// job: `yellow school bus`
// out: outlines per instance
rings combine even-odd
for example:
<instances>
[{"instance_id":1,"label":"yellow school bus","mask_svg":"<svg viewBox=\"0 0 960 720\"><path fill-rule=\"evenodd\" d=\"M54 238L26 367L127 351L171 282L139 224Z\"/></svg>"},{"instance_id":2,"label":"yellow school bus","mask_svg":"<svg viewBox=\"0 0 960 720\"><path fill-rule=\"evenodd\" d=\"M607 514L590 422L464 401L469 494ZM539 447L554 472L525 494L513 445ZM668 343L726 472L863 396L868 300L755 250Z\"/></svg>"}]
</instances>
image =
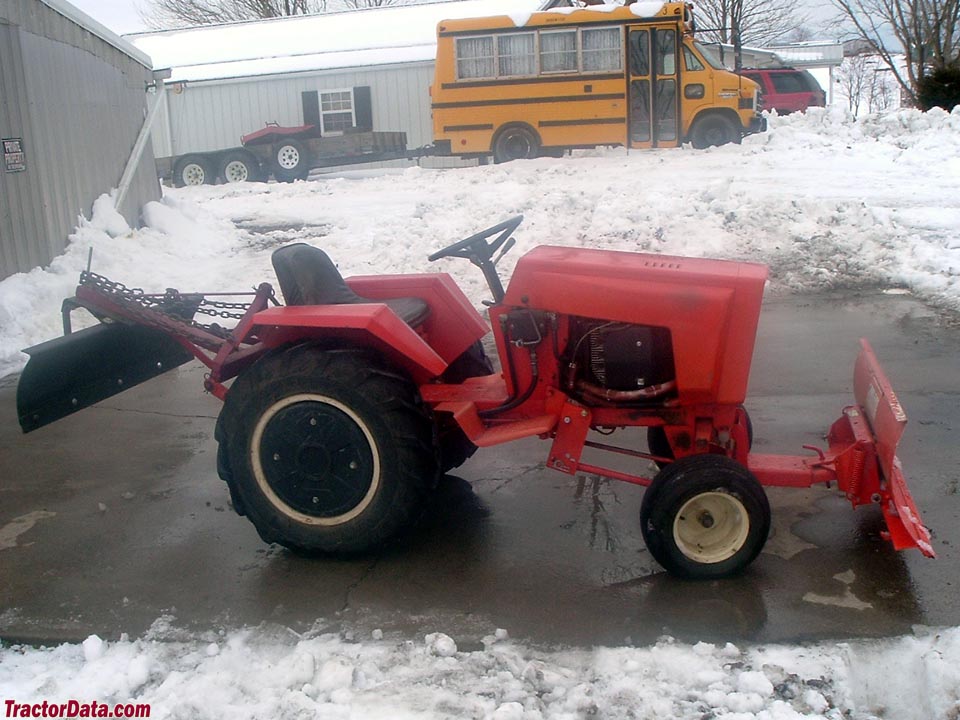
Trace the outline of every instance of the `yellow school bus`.
<instances>
[{"instance_id":1,"label":"yellow school bus","mask_svg":"<svg viewBox=\"0 0 960 720\"><path fill-rule=\"evenodd\" d=\"M436 153L476 157L492 154L497 162L543 155L559 155L564 149L616 145L638 148L674 147L688 141L698 148L738 141L746 134L766 129L758 108L758 85L727 70L695 40L690 7L683 2L665 3L645 1L624 5L596 5L586 8L565 7L532 13L443 21L438 25L436 67L431 97Z\"/></svg>"}]
</instances>

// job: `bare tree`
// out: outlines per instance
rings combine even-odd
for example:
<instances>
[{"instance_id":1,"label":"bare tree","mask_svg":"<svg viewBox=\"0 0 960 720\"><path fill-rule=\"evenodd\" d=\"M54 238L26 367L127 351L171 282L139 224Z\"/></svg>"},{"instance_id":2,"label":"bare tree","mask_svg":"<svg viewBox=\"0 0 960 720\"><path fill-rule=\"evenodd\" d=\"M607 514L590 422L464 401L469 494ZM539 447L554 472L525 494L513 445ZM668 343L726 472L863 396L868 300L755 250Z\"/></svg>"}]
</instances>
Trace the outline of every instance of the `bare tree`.
<instances>
[{"instance_id":1,"label":"bare tree","mask_svg":"<svg viewBox=\"0 0 960 720\"><path fill-rule=\"evenodd\" d=\"M868 57L862 53L854 56L846 58L837 73L837 81L843 94L847 96L848 109L854 117L858 116L861 104L865 99L869 83L869 75L873 72L869 65Z\"/></svg>"},{"instance_id":2,"label":"bare tree","mask_svg":"<svg viewBox=\"0 0 960 720\"><path fill-rule=\"evenodd\" d=\"M157 29L215 24L247 20L298 15L304 15L322 12L326 9L326 0L152 0L148 6L140 10L141 19L150 27Z\"/></svg>"},{"instance_id":3,"label":"bare tree","mask_svg":"<svg viewBox=\"0 0 960 720\"><path fill-rule=\"evenodd\" d=\"M347 8L356 9L375 7L382 7L401 4L410 4L404 2L401 0L340 0Z\"/></svg>"},{"instance_id":4,"label":"bare tree","mask_svg":"<svg viewBox=\"0 0 960 720\"><path fill-rule=\"evenodd\" d=\"M696 3L698 18L698 32L704 39L715 42L763 46L784 39L792 33L800 33L809 20L802 10L799 0L700 0Z\"/></svg>"},{"instance_id":5,"label":"bare tree","mask_svg":"<svg viewBox=\"0 0 960 720\"><path fill-rule=\"evenodd\" d=\"M960 50L960 0L831 0L856 31L858 37L872 46L895 77L907 99L915 105L917 84L929 71L946 67L957 61ZM906 63L898 63L899 49L883 41L892 34L906 54Z\"/></svg>"}]
</instances>

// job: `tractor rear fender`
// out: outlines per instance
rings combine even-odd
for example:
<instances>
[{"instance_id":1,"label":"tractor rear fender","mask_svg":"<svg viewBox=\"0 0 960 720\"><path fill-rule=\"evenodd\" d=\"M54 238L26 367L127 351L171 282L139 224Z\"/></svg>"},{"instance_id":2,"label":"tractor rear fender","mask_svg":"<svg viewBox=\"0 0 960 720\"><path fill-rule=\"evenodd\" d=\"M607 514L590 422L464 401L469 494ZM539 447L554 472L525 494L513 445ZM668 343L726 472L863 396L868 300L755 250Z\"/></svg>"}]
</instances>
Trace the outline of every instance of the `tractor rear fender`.
<instances>
[{"instance_id":1,"label":"tractor rear fender","mask_svg":"<svg viewBox=\"0 0 960 720\"><path fill-rule=\"evenodd\" d=\"M416 384L423 384L441 375L449 363L434 351L419 334L402 320L384 303L275 307L257 313L253 319L255 333L267 349L302 340L338 339L360 347L369 347L381 353L397 366L405 370Z\"/></svg>"},{"instance_id":2,"label":"tractor rear fender","mask_svg":"<svg viewBox=\"0 0 960 720\"><path fill-rule=\"evenodd\" d=\"M466 350L489 332L489 326L450 275L443 273L424 273L363 276L355 276L345 279L352 290L362 297L378 300L402 297L417 297L425 301L430 308L430 313L419 329L429 340L430 347L449 364L453 362Z\"/></svg>"}]
</instances>

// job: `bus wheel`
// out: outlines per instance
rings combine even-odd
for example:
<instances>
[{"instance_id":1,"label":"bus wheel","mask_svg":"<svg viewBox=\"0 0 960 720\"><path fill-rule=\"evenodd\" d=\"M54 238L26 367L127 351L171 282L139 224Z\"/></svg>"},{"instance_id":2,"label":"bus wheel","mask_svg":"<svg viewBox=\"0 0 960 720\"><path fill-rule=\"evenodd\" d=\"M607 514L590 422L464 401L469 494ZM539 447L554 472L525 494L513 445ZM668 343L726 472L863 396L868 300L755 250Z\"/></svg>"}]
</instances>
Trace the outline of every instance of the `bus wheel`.
<instances>
[{"instance_id":1,"label":"bus wheel","mask_svg":"<svg viewBox=\"0 0 960 720\"><path fill-rule=\"evenodd\" d=\"M699 150L714 146L721 146L732 142L739 143L741 138L739 130L732 121L725 117L718 115L711 115L697 121L691 134L692 145Z\"/></svg>"},{"instance_id":2,"label":"bus wheel","mask_svg":"<svg viewBox=\"0 0 960 720\"><path fill-rule=\"evenodd\" d=\"M500 163L520 159L532 159L538 156L540 145L539 139L534 131L524 126L514 125L505 128L500 131L493 143L493 151L495 162Z\"/></svg>"}]
</instances>

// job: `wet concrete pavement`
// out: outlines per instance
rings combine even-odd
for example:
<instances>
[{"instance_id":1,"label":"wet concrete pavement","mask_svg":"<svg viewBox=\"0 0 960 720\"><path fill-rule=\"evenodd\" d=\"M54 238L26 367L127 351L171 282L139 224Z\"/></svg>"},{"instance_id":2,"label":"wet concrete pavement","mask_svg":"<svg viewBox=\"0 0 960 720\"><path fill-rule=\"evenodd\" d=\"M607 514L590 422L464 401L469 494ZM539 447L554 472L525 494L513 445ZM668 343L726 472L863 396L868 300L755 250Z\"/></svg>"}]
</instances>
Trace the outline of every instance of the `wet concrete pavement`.
<instances>
[{"instance_id":1,"label":"wet concrete pavement","mask_svg":"<svg viewBox=\"0 0 960 720\"><path fill-rule=\"evenodd\" d=\"M442 629L467 649L498 627L537 644L644 644L667 632L684 640L771 641L889 635L908 632L913 624L960 625L960 484L954 430L960 428L960 329L907 296L768 299L762 317L748 401L758 452L800 453L801 444L823 444L822 435L851 398L851 374L860 334L870 338L911 419L899 453L917 503L933 532L937 561L895 551L876 535L881 522L875 507L853 511L836 490L771 490L774 531L765 551L744 576L720 582L682 582L664 574L643 546L637 521L643 489L590 476L570 477L542 468L548 444L534 439L483 450L444 482L423 524L404 544L378 556L352 560L310 559L262 544L250 523L231 511L225 486L216 476L213 428L219 402L201 392L203 368L192 364L27 436L18 433L13 378L0 386L0 639L38 642L143 633L159 616L172 615L176 626L192 630L277 623L301 630L317 626L367 636L374 627L407 635ZM609 466L640 470L630 458L602 459ZM625 432L616 434L617 444L643 444Z\"/></svg>"}]
</instances>

